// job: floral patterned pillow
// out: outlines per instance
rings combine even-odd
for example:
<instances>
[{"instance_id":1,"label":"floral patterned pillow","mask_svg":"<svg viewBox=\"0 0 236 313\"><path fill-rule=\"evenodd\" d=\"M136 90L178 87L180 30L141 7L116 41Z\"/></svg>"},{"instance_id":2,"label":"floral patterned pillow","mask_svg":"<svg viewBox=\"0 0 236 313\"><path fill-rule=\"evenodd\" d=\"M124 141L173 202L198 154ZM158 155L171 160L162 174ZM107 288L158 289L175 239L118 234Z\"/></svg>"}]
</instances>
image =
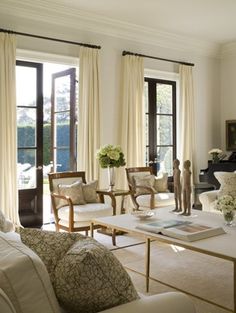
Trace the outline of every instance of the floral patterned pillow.
<instances>
[{"instance_id":1,"label":"floral patterned pillow","mask_svg":"<svg viewBox=\"0 0 236 313\"><path fill-rule=\"evenodd\" d=\"M129 302L139 298L129 276L117 258L106 248L91 238L85 238L76 242L73 246L58 263L55 269L53 285L56 294L60 304L67 312L86 313L92 313L99 312L108 308Z\"/></svg>"},{"instance_id":2,"label":"floral patterned pillow","mask_svg":"<svg viewBox=\"0 0 236 313\"><path fill-rule=\"evenodd\" d=\"M43 231L39 229L23 228L19 228L17 231L19 232L22 242L36 253L41 259L45 265L49 273L51 280L53 280L54 271L59 260L63 258L66 253L75 242L84 238L84 236L80 234L76 233L71 233L48 231Z\"/></svg>"},{"instance_id":3,"label":"floral patterned pillow","mask_svg":"<svg viewBox=\"0 0 236 313\"><path fill-rule=\"evenodd\" d=\"M117 258L106 248L95 240L77 233L72 233L47 231L43 231L38 229L20 228L19 232L23 243L34 251L43 261L49 273L52 284L58 300L63 308L68 312L83 313L93 313L101 311L114 306L132 301L139 297L135 289L129 276Z\"/></svg>"}]
</instances>

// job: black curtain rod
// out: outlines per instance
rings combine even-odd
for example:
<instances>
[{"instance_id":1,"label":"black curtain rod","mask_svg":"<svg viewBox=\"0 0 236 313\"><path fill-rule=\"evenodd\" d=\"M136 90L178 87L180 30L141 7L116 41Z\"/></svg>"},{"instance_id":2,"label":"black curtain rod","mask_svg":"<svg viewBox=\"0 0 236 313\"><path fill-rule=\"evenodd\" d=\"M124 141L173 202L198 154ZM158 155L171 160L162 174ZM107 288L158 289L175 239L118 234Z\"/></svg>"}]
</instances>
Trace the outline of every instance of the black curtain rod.
<instances>
[{"instance_id":1,"label":"black curtain rod","mask_svg":"<svg viewBox=\"0 0 236 313\"><path fill-rule=\"evenodd\" d=\"M15 34L17 35L30 37L42 39L53 41L70 44L75 45L77 45L86 47L96 49L101 49L101 46L94 45L77 42L65 40L54 38L37 35L26 33L13 31L0 28L0 32L8 33L11 34Z\"/></svg>"},{"instance_id":2,"label":"black curtain rod","mask_svg":"<svg viewBox=\"0 0 236 313\"><path fill-rule=\"evenodd\" d=\"M189 66L195 66L193 65L195 64L191 63L180 61L169 59L162 58L158 57L150 56L142 54L130 52L128 51L123 51L122 54L123 56L128 55L132 55L142 57L154 59L164 61L175 63L176 63Z\"/></svg>"}]
</instances>

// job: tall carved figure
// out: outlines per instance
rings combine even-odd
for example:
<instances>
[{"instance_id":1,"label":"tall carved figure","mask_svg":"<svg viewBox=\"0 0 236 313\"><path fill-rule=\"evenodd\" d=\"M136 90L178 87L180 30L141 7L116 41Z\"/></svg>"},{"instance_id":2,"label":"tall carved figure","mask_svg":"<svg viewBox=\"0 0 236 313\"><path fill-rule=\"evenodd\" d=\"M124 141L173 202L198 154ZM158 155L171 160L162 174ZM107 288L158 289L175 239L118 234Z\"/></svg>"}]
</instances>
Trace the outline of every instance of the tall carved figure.
<instances>
[{"instance_id":1,"label":"tall carved figure","mask_svg":"<svg viewBox=\"0 0 236 313\"><path fill-rule=\"evenodd\" d=\"M183 202L184 212L181 214L186 215L191 215L191 173L190 169L191 163L188 159L184 163L183 182Z\"/></svg>"},{"instance_id":2,"label":"tall carved figure","mask_svg":"<svg viewBox=\"0 0 236 313\"><path fill-rule=\"evenodd\" d=\"M173 212L181 212L182 210L182 205L181 188L181 172L179 168L180 162L178 159L175 159L173 162L173 176L174 190L175 206L175 210L174 208Z\"/></svg>"}]
</instances>

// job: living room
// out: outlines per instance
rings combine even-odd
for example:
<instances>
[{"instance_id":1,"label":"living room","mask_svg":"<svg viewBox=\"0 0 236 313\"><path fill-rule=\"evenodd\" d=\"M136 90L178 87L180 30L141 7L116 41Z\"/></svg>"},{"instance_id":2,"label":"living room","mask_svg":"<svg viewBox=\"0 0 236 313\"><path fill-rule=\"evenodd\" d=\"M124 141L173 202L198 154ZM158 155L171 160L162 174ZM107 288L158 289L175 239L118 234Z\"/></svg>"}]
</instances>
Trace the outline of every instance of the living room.
<instances>
[{"instance_id":1,"label":"living room","mask_svg":"<svg viewBox=\"0 0 236 313\"><path fill-rule=\"evenodd\" d=\"M118 144L122 127L120 116L122 73L122 51L128 51L154 57L177 61L172 62L144 57L144 70L146 74L158 78L179 80L179 61L193 63L194 111L195 147L195 166L196 175L200 174L200 169L206 168L209 157L208 151L213 148L219 148L226 152L225 126L226 120L233 120L236 116L234 87L236 80L235 70L236 62L236 38L234 20L235 5L232 1L226 5L212 0L204 1L173 3L169 1L159 1L159 3L144 3L151 6L148 11L141 3L109 2L93 3L66 1L38 1L32 4L30 1L0 0L0 28L9 30L64 40L102 46L99 51L101 60L100 65L101 74L100 79L101 110L100 119L100 144ZM79 58L79 46L27 36L17 35L17 46L16 55L18 60L26 60L36 62L51 62L76 66ZM100 175L100 186L107 188L107 172L101 168Z\"/></svg>"}]
</instances>

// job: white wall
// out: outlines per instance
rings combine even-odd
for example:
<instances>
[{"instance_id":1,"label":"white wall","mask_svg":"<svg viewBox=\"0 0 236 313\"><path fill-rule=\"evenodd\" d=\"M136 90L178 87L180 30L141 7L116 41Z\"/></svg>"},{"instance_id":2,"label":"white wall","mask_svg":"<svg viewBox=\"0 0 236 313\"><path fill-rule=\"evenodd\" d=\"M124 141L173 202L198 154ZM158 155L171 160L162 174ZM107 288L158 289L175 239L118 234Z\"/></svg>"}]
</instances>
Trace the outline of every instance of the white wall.
<instances>
[{"instance_id":1,"label":"white wall","mask_svg":"<svg viewBox=\"0 0 236 313\"><path fill-rule=\"evenodd\" d=\"M102 112L102 144L111 143L117 144L117 137L121 126L118 122L118 115L120 103L120 92L121 54L123 50L127 50L145 54L195 63L194 72L195 105L196 147L197 154L196 158L198 171L207 166L208 154L209 149L221 146L220 133L220 91L219 78L220 74L219 69L219 60L213 57L199 56L183 47L182 51L139 43L134 41L105 36L89 32L76 32L71 29L59 28L55 26L42 24L40 27L30 25L29 33L38 33L49 36L99 45L102 46L101 54ZM78 47L70 45L26 37L18 36L18 48L74 56L78 56ZM144 59L146 68L172 72L178 72L178 67L176 64L148 59ZM17 24L6 22L2 27L7 27L13 29L17 29ZM231 114L232 108L227 110L227 114ZM229 101L232 107L234 101Z\"/></svg>"},{"instance_id":2,"label":"white wall","mask_svg":"<svg viewBox=\"0 0 236 313\"><path fill-rule=\"evenodd\" d=\"M225 120L236 120L236 50L234 49L228 53L223 53L221 61L221 100L220 117L221 139L223 149L225 150L226 146L226 141Z\"/></svg>"}]
</instances>

